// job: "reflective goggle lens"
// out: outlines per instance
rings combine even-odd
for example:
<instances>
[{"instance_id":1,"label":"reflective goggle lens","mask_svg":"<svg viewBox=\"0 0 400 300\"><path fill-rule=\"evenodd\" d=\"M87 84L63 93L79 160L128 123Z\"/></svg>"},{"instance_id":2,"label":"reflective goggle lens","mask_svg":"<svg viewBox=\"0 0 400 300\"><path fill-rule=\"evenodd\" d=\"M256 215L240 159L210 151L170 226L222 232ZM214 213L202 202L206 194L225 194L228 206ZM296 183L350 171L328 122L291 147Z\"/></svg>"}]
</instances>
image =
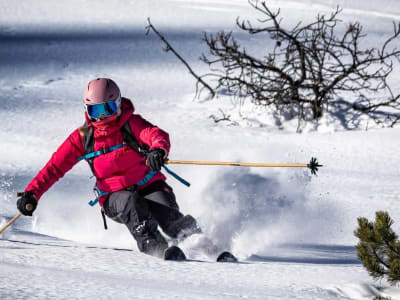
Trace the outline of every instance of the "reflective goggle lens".
<instances>
[{"instance_id":1,"label":"reflective goggle lens","mask_svg":"<svg viewBox=\"0 0 400 300\"><path fill-rule=\"evenodd\" d=\"M105 115L107 117L111 116L117 112L117 100L100 103L91 105L86 105L88 115L92 118L98 119L101 115Z\"/></svg>"}]
</instances>

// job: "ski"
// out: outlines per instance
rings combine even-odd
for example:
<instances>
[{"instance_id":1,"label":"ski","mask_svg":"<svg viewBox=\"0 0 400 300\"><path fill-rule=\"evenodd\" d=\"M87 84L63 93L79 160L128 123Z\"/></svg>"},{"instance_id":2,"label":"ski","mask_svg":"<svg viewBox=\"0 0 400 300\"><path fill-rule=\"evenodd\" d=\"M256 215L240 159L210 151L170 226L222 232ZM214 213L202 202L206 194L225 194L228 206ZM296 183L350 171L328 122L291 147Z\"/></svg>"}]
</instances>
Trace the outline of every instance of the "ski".
<instances>
[{"instance_id":1,"label":"ski","mask_svg":"<svg viewBox=\"0 0 400 300\"><path fill-rule=\"evenodd\" d=\"M223 252L218 256L216 261L219 262L229 262L233 263L234 262L238 262L238 259L231 253L227 251Z\"/></svg>"},{"instance_id":2,"label":"ski","mask_svg":"<svg viewBox=\"0 0 400 300\"><path fill-rule=\"evenodd\" d=\"M175 261L186 261L187 259L185 253L177 246L174 245L169 247L164 251L164 260ZM224 251L217 257L216 262L227 262L234 263L238 262L238 259L231 253L227 251Z\"/></svg>"},{"instance_id":3,"label":"ski","mask_svg":"<svg viewBox=\"0 0 400 300\"><path fill-rule=\"evenodd\" d=\"M182 261L186 260L186 257L184 253L179 247L175 246L171 246L167 248L164 253L164 260L178 261Z\"/></svg>"}]
</instances>

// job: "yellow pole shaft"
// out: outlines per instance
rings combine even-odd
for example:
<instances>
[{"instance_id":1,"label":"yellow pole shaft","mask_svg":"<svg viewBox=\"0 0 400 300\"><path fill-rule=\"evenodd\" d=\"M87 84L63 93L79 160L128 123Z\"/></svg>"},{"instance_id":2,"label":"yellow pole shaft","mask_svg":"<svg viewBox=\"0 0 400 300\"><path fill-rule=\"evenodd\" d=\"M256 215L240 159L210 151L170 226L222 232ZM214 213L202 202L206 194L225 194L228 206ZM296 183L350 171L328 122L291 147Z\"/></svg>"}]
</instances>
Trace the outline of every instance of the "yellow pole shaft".
<instances>
[{"instance_id":1,"label":"yellow pole shaft","mask_svg":"<svg viewBox=\"0 0 400 300\"><path fill-rule=\"evenodd\" d=\"M20 213L18 214L9 221L4 227L0 229L0 233L1 233L6 229L14 222L23 214Z\"/></svg>"},{"instance_id":2,"label":"yellow pole shaft","mask_svg":"<svg viewBox=\"0 0 400 300\"><path fill-rule=\"evenodd\" d=\"M258 167L308 167L308 164L290 164L268 163L247 163L229 162L225 162L203 161L191 161L173 160L169 160L169 159L164 163L169 164L180 164L201 165L214 165L233 166L237 166Z\"/></svg>"}]
</instances>

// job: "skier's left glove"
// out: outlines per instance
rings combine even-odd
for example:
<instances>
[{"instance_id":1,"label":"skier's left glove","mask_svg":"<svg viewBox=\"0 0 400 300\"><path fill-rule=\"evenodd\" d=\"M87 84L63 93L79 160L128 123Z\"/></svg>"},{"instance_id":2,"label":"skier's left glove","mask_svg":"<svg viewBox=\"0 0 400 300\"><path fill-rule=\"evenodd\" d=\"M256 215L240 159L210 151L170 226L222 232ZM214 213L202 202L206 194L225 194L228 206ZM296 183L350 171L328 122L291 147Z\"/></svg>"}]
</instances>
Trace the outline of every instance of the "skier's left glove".
<instances>
[{"instance_id":1,"label":"skier's left glove","mask_svg":"<svg viewBox=\"0 0 400 300\"><path fill-rule=\"evenodd\" d=\"M34 195L32 191L28 191L26 192L20 193L19 196L21 196L17 201L17 207L18 209L23 215L28 216L32 216L33 213L36 208L37 204L37 200L36 200Z\"/></svg>"},{"instance_id":2,"label":"skier's left glove","mask_svg":"<svg viewBox=\"0 0 400 300\"><path fill-rule=\"evenodd\" d=\"M165 159L166 155L166 151L164 149L160 148L154 148L147 156L146 164L150 166L150 168L154 171L160 171L161 168L164 164Z\"/></svg>"}]
</instances>

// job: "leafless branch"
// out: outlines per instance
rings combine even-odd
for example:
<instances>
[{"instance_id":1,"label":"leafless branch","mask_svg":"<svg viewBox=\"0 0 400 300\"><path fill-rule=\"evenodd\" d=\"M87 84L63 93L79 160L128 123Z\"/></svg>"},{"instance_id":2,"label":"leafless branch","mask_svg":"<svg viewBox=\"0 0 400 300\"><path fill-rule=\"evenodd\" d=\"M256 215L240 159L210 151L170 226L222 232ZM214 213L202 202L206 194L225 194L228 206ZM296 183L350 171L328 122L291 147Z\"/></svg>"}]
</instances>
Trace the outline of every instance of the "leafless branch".
<instances>
[{"instance_id":1,"label":"leafless branch","mask_svg":"<svg viewBox=\"0 0 400 300\"><path fill-rule=\"evenodd\" d=\"M146 27L147 33L146 32L147 36L151 30L156 34L165 45L165 46L164 50L167 52L171 51L186 67L191 75L192 75L197 79L197 83L199 83L203 85L210 93L213 99L214 96L215 98L215 92L202 78L202 77L197 75L190 66L182 57L170 44L165 38L153 25L150 20L150 18L148 18L148 24L150 24ZM198 90L198 86L196 84L196 95Z\"/></svg>"},{"instance_id":2,"label":"leafless branch","mask_svg":"<svg viewBox=\"0 0 400 300\"><path fill-rule=\"evenodd\" d=\"M381 47L361 48L362 42L366 36L360 23L356 22L345 25L345 29L340 31L336 27L343 22L338 18L342 10L338 7L329 15L317 15L314 21L307 24L299 22L292 28L284 28L279 9L273 12L267 5L265 1L249 0L249 4L262 15L256 26L249 20L242 20L238 17L236 21L238 28L252 35L266 36L272 46L269 51L258 57L249 54L246 50L235 38L232 32L205 33L203 39L208 48L208 53L202 55L200 59L210 67L210 73L199 77L186 62L148 20L147 30L155 33L165 45L165 51L171 51L186 67L196 79L196 95L206 88L214 98L216 91L223 90L240 98L249 97L256 105L272 106L277 110L288 110L295 111L299 121L310 117L314 119L320 118L329 105L337 103L343 93L355 95L358 100L349 106L354 112L366 114L378 123L382 120L382 109L387 109L387 124L393 126L400 121L400 94L393 93L387 81L394 68L394 62L400 63L400 50L393 46L400 38L400 23L393 23L393 34L384 41ZM202 78L213 78L216 82L215 88L211 88Z\"/></svg>"},{"instance_id":3,"label":"leafless branch","mask_svg":"<svg viewBox=\"0 0 400 300\"><path fill-rule=\"evenodd\" d=\"M251 34L266 34L274 43L273 51L260 58L249 55L233 36L232 32L220 32L214 35L210 34L205 34L203 39L209 49L209 55L203 55L201 59L213 69L218 71L218 84L216 89L225 88L232 94L249 96L257 105L273 105L280 107L298 105L299 116L305 117L304 110L310 108L314 119L321 117L327 104L335 100L339 92L374 94L388 91L392 97L383 101L372 101L368 104L354 105L353 109L367 114L372 113L379 107L385 107L396 108L400 116L400 96L394 96L391 92L386 80L393 70L393 59L400 60L400 50L392 47L392 41L399 41L400 31L400 23L393 25L394 30L392 35L384 42L381 48L373 48L361 49L360 43L364 36L361 24L356 22L349 24L343 34L337 34L336 26L342 21L338 17L341 11L339 7L328 16L318 15L315 21L308 24L299 23L291 29L283 28L279 10L273 13L264 1L249 0L250 5L264 16L259 20L259 26L255 26L248 20L236 20L237 27Z\"/></svg>"}]
</instances>

